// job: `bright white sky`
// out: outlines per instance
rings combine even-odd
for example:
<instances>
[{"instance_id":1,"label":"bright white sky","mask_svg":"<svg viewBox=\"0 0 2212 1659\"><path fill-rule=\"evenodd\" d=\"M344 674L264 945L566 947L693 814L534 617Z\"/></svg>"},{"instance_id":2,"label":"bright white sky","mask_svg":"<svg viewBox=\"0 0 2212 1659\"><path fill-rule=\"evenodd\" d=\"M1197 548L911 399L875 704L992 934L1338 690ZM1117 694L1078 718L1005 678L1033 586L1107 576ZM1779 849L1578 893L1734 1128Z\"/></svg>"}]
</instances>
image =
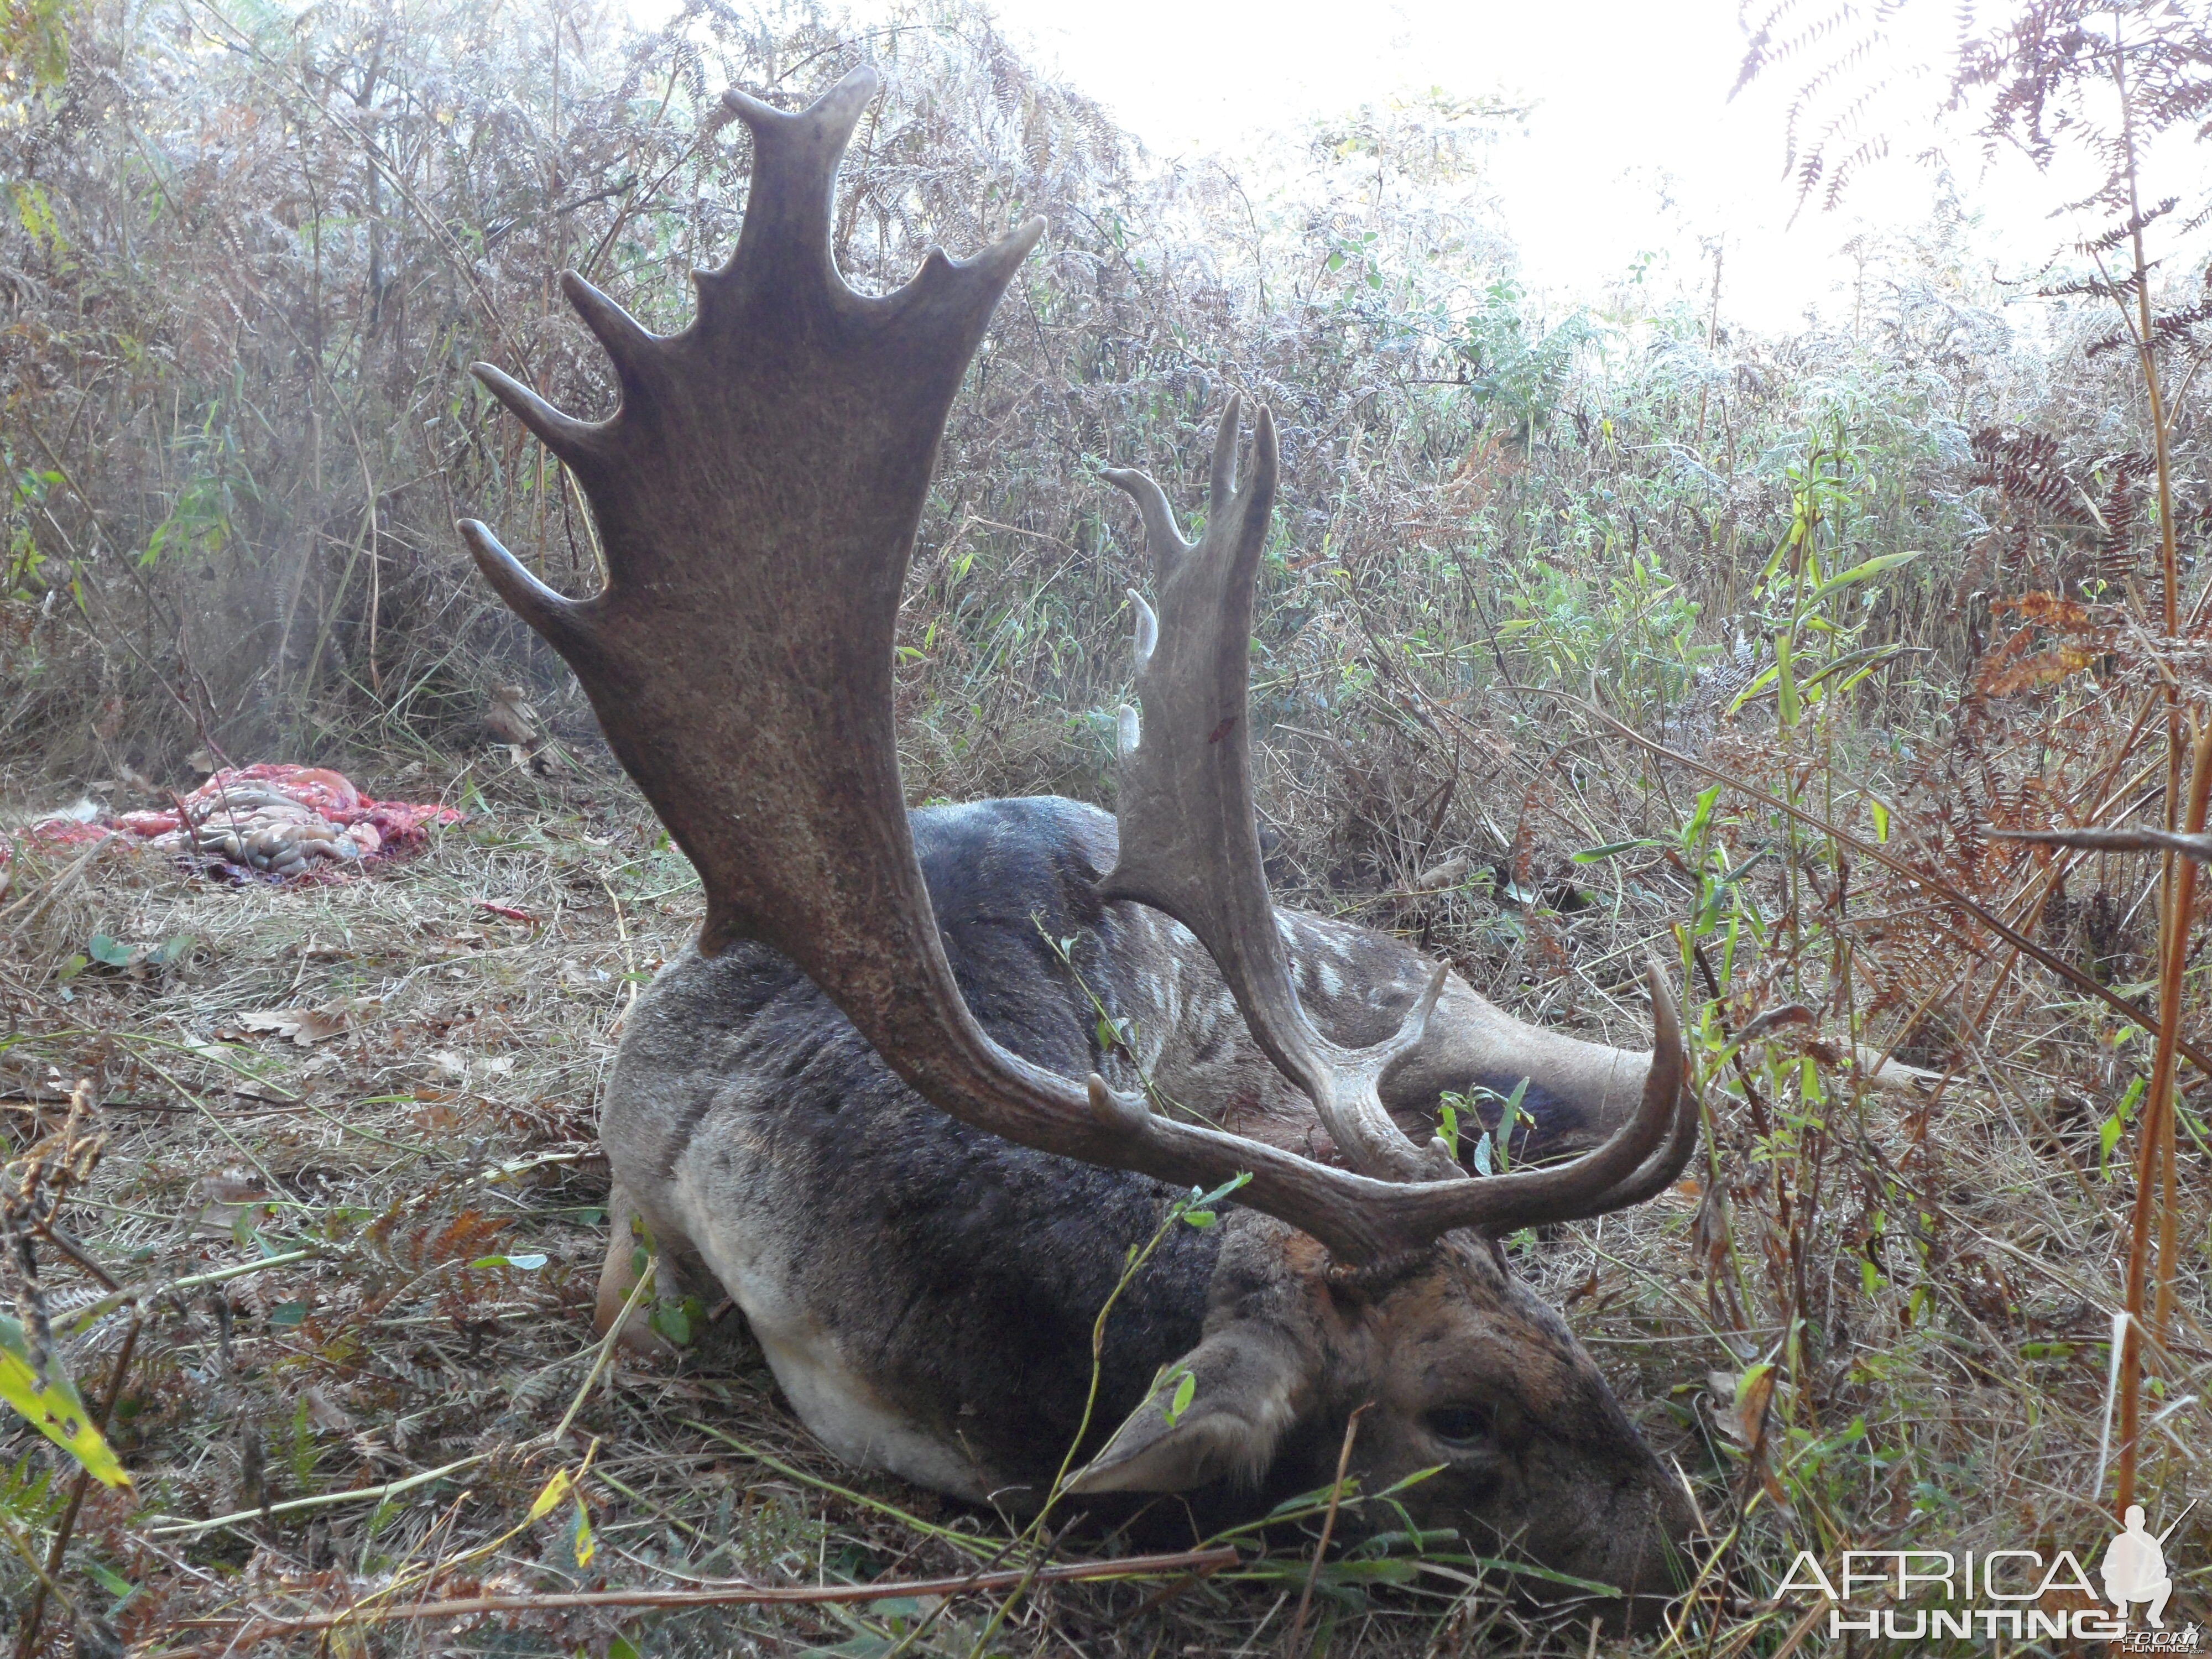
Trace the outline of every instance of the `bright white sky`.
<instances>
[{"instance_id":1,"label":"bright white sky","mask_svg":"<svg viewBox=\"0 0 2212 1659\"><path fill-rule=\"evenodd\" d=\"M1500 91L1535 104L1526 131L1498 145L1495 175L1505 228L1519 246L1528 285L1557 298L1597 294L1645 252L1662 255L1661 278L1703 293L1711 265L1700 262L1699 239L1727 232L1723 318L1765 329L1799 325L1808 304L1845 313L1851 264L1837 252L1858 230L1906 228L1926 221L1936 193L1932 173L1906 160L1885 164L1834 214L1809 208L1790 226L1795 194L1781 176L1790 66L1729 102L1744 45L1735 0L1583 0L1546 5L1490 0L1121 0L1082 7L1058 0L993 0L1004 27L1044 68L1102 101L1160 158L1250 155L1272 132L1435 85L1465 97ZM1992 178L1960 180L1968 204L1985 216L1976 246L2008 276L2036 268L2070 232L2042 217L2055 192L2016 161ZM1891 70L1936 69L1953 21L1946 0L1918 0L1899 16ZM1923 111L1941 100L1941 72L1897 98L1899 110ZM1933 128L1900 134L1899 153L1923 149Z\"/></svg>"}]
</instances>

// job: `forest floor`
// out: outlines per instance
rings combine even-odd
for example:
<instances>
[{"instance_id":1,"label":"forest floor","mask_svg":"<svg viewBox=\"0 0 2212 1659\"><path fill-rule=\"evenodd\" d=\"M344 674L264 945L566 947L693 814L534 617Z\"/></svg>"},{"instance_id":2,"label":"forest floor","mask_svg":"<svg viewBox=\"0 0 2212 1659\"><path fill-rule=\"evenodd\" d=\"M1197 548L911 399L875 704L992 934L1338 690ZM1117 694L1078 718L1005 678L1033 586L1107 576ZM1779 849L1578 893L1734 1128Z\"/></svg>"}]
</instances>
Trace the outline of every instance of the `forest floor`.
<instances>
[{"instance_id":1,"label":"forest floor","mask_svg":"<svg viewBox=\"0 0 2212 1659\"><path fill-rule=\"evenodd\" d=\"M1235 1655L1279 1652L1310 1582L1319 1653L1596 1652L1589 1626L1534 1624L1471 1558L1381 1541L1313 1568L1319 1517L1239 1538L1240 1565L1212 1577L1039 1584L1006 1609L1005 1591L791 1606L572 1607L544 1598L598 1589L676 1590L736 1577L780 1588L955 1577L1035 1559L1001 1519L838 1464L808 1438L727 1306L663 1310L700 1328L681 1365L661 1370L602 1352L589 1314L605 1243L605 1166L593 1135L598 1096L633 998L696 925L696 883L635 798L611 785L547 789L511 779L420 855L329 884L221 886L143 852L21 854L7 1037L0 1042L0 1134L11 1158L62 1127L72 1086L91 1079L106 1154L66 1218L92 1268L146 1293L73 1335L71 1316L104 1297L88 1269L48 1255L44 1287L73 1371L95 1401L132 1343L109 1434L137 1480L132 1495L91 1489L58 1583L83 1619L75 1652L99 1652L103 1624L135 1653L1027 1653ZM2108 1528L2063 1493L2094 1489L2077 1467L2097 1442L2118 1206L2094 1178L2095 1135L2050 1145L2027 1062L1949 1097L1938 1121L1949 1164L1929 1161L1927 1104L1862 1093L1848 1132L1859 1157L1893 1168L1920 1144L1923 1196L1979 1261L1981 1336L1921 1311L1918 1330L1838 1329L1846 1373L1816 1411L1801 1388L1746 1419L1724 1389L1780 1332L1724 1326L1700 1278L1697 1181L1635 1213L1567 1228L1519 1251L1519 1265L1568 1316L1661 1452L1684 1468L1743 1589L1745 1560L1842 1524L1861 1548L1948 1531L1971 1544L2078 1534L2084 1554ZM19 1544L47 1547L74 1469L12 1419L0 1429L0 1499ZM1807 1609L1712 1601L1674 1651L1777 1651ZM1520 987L1470 933L1460 960L1479 988L1537 1018L1559 987ZM428 1602L489 1596L536 1599L532 1611L398 1619ZM1106 1559L1122 1546L1079 1522L1052 1543L1054 1561ZM1584 984L1583 1021L1634 1045L1636 1018ZM1974 1490L2050 1494L2039 1513L1967 1513ZM0 1603L23 1607L33 1582L15 1552L0 1553ZM1756 1516L1769 1468L1808 1513ZM2203 1600L2204 1551L2188 1550L2182 1604ZM1838 1249L1804 1270L1857 1278L1852 1255ZM329 1633L328 1617L352 1606L383 1620Z\"/></svg>"}]
</instances>

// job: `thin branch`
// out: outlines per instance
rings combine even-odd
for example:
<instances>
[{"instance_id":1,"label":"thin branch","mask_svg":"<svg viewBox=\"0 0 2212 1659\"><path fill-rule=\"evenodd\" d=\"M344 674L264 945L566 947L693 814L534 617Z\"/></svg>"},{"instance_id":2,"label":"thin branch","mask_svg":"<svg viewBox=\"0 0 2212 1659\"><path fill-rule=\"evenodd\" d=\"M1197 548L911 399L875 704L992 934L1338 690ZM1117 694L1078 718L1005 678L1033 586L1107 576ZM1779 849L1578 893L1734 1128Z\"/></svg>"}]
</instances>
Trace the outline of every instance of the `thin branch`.
<instances>
[{"instance_id":1,"label":"thin branch","mask_svg":"<svg viewBox=\"0 0 2212 1659\"><path fill-rule=\"evenodd\" d=\"M1314 1589L1334 1529L1360 1417L1376 1403L1370 1400L1356 1408L1348 1417L1321 1536L1317 1541L1284 1650L1287 1659L1298 1659Z\"/></svg>"},{"instance_id":2,"label":"thin branch","mask_svg":"<svg viewBox=\"0 0 2212 1659\"><path fill-rule=\"evenodd\" d=\"M1856 853L1954 904L2013 946L2098 1000L2154 1039L2160 1031L2160 1022L2075 967L2033 943L1952 884L1921 870L1814 813L1793 805L1736 777L1644 736L1601 708L1571 694L1547 688L1529 688L1589 714L1615 732L1655 755L1704 775L1831 836ZM2212 1077L2212 1057L2194 1043L2176 1038L2177 1049L2207 1077Z\"/></svg>"},{"instance_id":3,"label":"thin branch","mask_svg":"<svg viewBox=\"0 0 2212 1659\"><path fill-rule=\"evenodd\" d=\"M2172 852L2200 862L2212 861L2212 833L2194 834L2150 828L2089 828L2029 830L1989 830L1990 837L2081 850L2100 852Z\"/></svg>"},{"instance_id":4,"label":"thin branch","mask_svg":"<svg viewBox=\"0 0 2212 1659\"><path fill-rule=\"evenodd\" d=\"M830 1604L959 1594L1011 1588L1027 1579L1041 1583L1082 1583L1188 1574L1208 1575L1238 1564L1239 1553L1232 1546L1170 1553L918 1580L882 1581L868 1584L767 1587L744 1583L696 1589L633 1589L507 1596L482 1596L287 1619L253 1617L180 1620L185 1626L231 1630L236 1642L373 1623L416 1622L498 1613L532 1614L554 1611L606 1607L669 1608L763 1604Z\"/></svg>"}]
</instances>

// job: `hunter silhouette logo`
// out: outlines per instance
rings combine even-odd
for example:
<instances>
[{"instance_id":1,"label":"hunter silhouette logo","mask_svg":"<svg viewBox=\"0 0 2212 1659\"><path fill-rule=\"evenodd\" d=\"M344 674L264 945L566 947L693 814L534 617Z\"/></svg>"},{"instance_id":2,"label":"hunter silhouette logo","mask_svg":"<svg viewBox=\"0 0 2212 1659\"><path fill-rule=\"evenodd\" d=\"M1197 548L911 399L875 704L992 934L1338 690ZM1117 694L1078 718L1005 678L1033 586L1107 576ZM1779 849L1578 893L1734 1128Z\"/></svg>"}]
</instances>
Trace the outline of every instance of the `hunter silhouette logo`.
<instances>
[{"instance_id":1,"label":"hunter silhouette logo","mask_svg":"<svg viewBox=\"0 0 2212 1659\"><path fill-rule=\"evenodd\" d=\"M2100 1571L2107 1597L2124 1622L2130 1618L2132 1603L2146 1603L2150 1626L2164 1629L2163 1613L2174 1586L2164 1562L2162 1546L2189 1510L2154 1537L2148 1532L2142 1507L2131 1504L2124 1513L2124 1528L2109 1545Z\"/></svg>"}]
</instances>

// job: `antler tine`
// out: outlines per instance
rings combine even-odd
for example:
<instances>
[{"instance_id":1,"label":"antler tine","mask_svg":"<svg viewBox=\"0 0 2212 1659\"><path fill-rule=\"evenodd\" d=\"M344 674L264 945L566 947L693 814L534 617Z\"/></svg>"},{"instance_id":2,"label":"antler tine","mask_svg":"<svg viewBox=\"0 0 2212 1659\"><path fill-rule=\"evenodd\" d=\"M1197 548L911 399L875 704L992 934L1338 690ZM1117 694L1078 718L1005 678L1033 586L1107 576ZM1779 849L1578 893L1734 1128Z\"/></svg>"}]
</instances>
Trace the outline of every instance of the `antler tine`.
<instances>
[{"instance_id":1,"label":"antler tine","mask_svg":"<svg viewBox=\"0 0 2212 1659\"><path fill-rule=\"evenodd\" d=\"M717 295L744 286L777 283L802 276L844 289L835 272L830 233L837 164L866 106L880 92L883 80L872 66L863 64L852 70L811 106L797 113L781 111L734 88L721 94L724 106L749 128L754 142L754 177L738 243L720 271L695 274L701 291L702 324L708 321Z\"/></svg>"},{"instance_id":2,"label":"antler tine","mask_svg":"<svg viewBox=\"0 0 2212 1659\"><path fill-rule=\"evenodd\" d=\"M564 270L560 278L565 296L607 352L626 390L644 373L658 341L622 307L576 271Z\"/></svg>"},{"instance_id":3,"label":"antler tine","mask_svg":"<svg viewBox=\"0 0 2212 1659\"><path fill-rule=\"evenodd\" d=\"M1194 546L1182 537L1172 507L1157 483L1140 470L1104 469L1101 476L1131 496L1139 509L1158 581L1164 586Z\"/></svg>"},{"instance_id":4,"label":"antler tine","mask_svg":"<svg viewBox=\"0 0 2212 1659\"><path fill-rule=\"evenodd\" d=\"M560 461L579 471L598 459L602 426L567 415L528 387L491 364L477 362L470 370Z\"/></svg>"},{"instance_id":5,"label":"antler tine","mask_svg":"<svg viewBox=\"0 0 2212 1659\"><path fill-rule=\"evenodd\" d=\"M1133 639L1133 656L1136 672L1141 673L1147 668L1158 641L1158 620L1151 605L1135 588L1126 590L1136 613L1136 624Z\"/></svg>"},{"instance_id":6,"label":"antler tine","mask_svg":"<svg viewBox=\"0 0 2212 1659\"><path fill-rule=\"evenodd\" d=\"M1548 1224L1607 1214L1640 1206L1673 1186L1680 1178L1697 1146L1701 1122L1700 1107L1696 1093L1686 1088L1680 1091L1674 1119L1659 1146L1632 1176L1579 1201L1547 1211L1541 1221ZM1494 1234L1512 1230L1492 1225L1486 1230Z\"/></svg>"},{"instance_id":7,"label":"antler tine","mask_svg":"<svg viewBox=\"0 0 2212 1659\"><path fill-rule=\"evenodd\" d=\"M514 611L570 659L586 647L586 629L580 620L581 606L548 586L520 563L481 520L462 520L457 526L479 571Z\"/></svg>"},{"instance_id":8,"label":"antler tine","mask_svg":"<svg viewBox=\"0 0 2212 1659\"><path fill-rule=\"evenodd\" d=\"M836 167L863 112L882 88L881 76L863 64L802 112L786 112L735 88L724 92L723 104L750 129L755 143L754 176L738 241L727 264L719 271L693 273L700 292L700 325L708 330L740 328L750 308L787 305L793 294L805 296L834 314L883 324L895 319L909 323L917 338L962 339L958 362L963 366L1001 292L1043 230L1044 220L1034 216L969 260L957 262L933 246L913 279L893 295L866 298L849 289L836 270L830 235Z\"/></svg>"},{"instance_id":9,"label":"antler tine","mask_svg":"<svg viewBox=\"0 0 2212 1659\"><path fill-rule=\"evenodd\" d=\"M1209 523L1213 515L1227 511L1234 501L1237 488L1237 460L1241 435L1242 397L1232 392L1218 426L1210 468L1208 501ZM1263 468L1268 472L1267 500L1262 512L1263 520L1272 509L1273 475L1276 467L1271 414L1263 405L1259 417L1268 434L1265 440L1255 438L1255 444L1263 447L1265 459L1255 461L1255 471Z\"/></svg>"},{"instance_id":10,"label":"antler tine","mask_svg":"<svg viewBox=\"0 0 2212 1659\"><path fill-rule=\"evenodd\" d=\"M1604 1145L1571 1164L1552 1169L1521 1171L1483 1182L1497 1211L1476 1225L1495 1236L1522 1227L1584 1218L1632 1207L1657 1195L1677 1179L1697 1144L1701 1114L1696 1094L1685 1085L1686 1070L1678 1009L1657 963L1647 957L1647 981L1653 1002L1655 1049L1638 1112Z\"/></svg>"},{"instance_id":11,"label":"antler tine","mask_svg":"<svg viewBox=\"0 0 2212 1659\"><path fill-rule=\"evenodd\" d=\"M1398 1035L1370 1050L1344 1051L1323 1038L1304 1013L1290 977L1256 841L1247 721L1253 592L1270 521L1279 463L1272 414L1263 406L1257 416L1250 475L1239 483L1237 465L1241 400L1232 396L1218 430L1211 465L1209 517L1203 538L1162 572L1157 647L1141 654L1137 687L1146 715L1121 758L1120 859L1099 889L1103 896L1140 899L1182 921L1214 957L1256 1040L1279 1068L1306 1092L1352 1168L1399 1182L1456 1176L1457 1169L1438 1146L1415 1147L1392 1121L1378 1097L1381 1073L1418 1042L1442 984L1442 970ZM1153 518L1169 518L1164 495L1141 473L1109 473L1147 510L1148 538L1159 542Z\"/></svg>"}]
</instances>

